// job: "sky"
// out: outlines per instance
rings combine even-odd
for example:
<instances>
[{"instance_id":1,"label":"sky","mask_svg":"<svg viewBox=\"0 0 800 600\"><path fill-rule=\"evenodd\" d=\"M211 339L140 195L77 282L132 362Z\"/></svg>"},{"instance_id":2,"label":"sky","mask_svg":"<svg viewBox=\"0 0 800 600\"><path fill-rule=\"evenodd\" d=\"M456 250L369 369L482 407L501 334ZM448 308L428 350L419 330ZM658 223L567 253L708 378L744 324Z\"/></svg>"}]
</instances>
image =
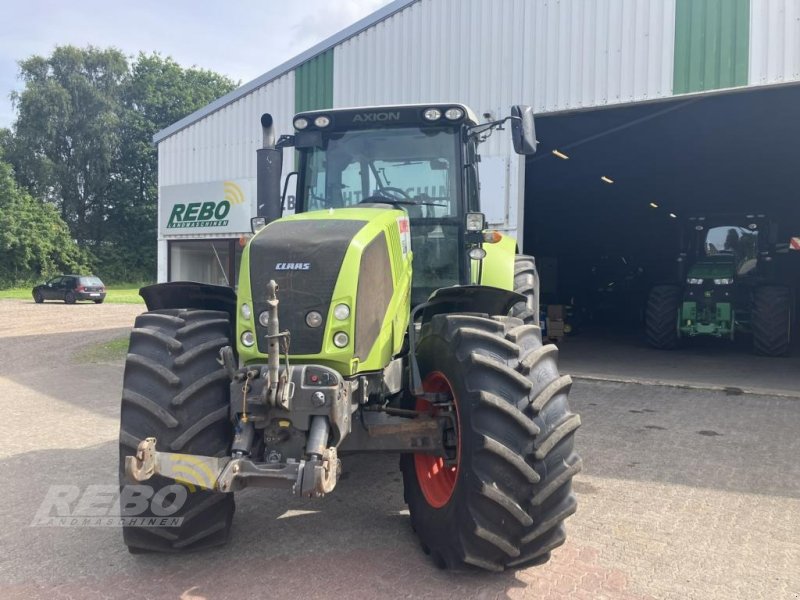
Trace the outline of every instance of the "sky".
<instances>
[{"instance_id":1,"label":"sky","mask_svg":"<svg viewBox=\"0 0 800 600\"><path fill-rule=\"evenodd\" d=\"M141 0L116 2L107 0L0 0L0 127L9 127L16 117L9 96L13 90L21 90L17 62L34 54L47 55L58 45L116 47L128 55L156 51L165 56L170 56L183 66L196 66L222 73L241 83L246 83L387 4L391 0L193 0Z\"/></svg>"}]
</instances>

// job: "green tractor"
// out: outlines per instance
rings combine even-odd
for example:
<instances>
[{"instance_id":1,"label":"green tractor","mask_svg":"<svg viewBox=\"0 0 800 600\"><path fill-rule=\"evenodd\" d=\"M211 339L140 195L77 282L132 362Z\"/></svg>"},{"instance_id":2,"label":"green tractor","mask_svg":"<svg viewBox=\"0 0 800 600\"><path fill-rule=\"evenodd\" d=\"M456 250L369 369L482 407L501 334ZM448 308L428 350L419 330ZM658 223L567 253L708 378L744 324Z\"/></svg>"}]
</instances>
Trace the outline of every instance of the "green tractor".
<instances>
[{"instance_id":1,"label":"green tractor","mask_svg":"<svg viewBox=\"0 0 800 600\"><path fill-rule=\"evenodd\" d=\"M131 552L194 550L226 542L234 513L234 492L247 487L282 487L302 497L318 497L334 491L345 455L369 452L398 454L412 526L437 565L450 568L473 567L495 571L543 563L565 539L564 520L577 509L570 482L582 465L573 445L580 418L568 408L569 376L558 375L556 346L543 346L538 321L538 279L533 258L518 254L515 240L487 228L479 203L477 144L509 120L516 152L528 154L536 150L532 109L516 105L508 118L481 125L466 106L448 103L302 112L294 117L294 134L275 138L271 116L262 116L264 147L258 151L258 216L253 219L253 234L242 255L238 290L189 282L159 284L141 289L149 311L139 316L132 331L122 393L120 441L120 480L125 542ZM296 191L296 214L282 216L288 183L280 191L282 149L294 148L297 154Z\"/></svg>"},{"instance_id":2,"label":"green tractor","mask_svg":"<svg viewBox=\"0 0 800 600\"><path fill-rule=\"evenodd\" d=\"M657 285L650 291L646 311L646 336L650 345L659 349L674 349L681 339L708 336L732 340L740 333L751 334L755 353L768 356L781 356L789 353L793 317L794 297L792 287L780 282L779 255L788 253L788 245L778 243L777 226L762 214L724 215L689 218L683 237L682 251L678 259L680 284Z\"/></svg>"}]
</instances>

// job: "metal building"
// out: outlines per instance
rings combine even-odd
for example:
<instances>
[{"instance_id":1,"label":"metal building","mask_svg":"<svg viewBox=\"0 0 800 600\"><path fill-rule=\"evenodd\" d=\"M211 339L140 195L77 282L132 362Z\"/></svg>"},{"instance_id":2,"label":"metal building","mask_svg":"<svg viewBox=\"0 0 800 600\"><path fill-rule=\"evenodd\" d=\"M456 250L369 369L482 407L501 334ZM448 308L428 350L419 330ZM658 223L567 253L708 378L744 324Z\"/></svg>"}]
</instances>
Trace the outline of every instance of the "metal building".
<instances>
[{"instance_id":1,"label":"metal building","mask_svg":"<svg viewBox=\"0 0 800 600\"><path fill-rule=\"evenodd\" d=\"M471 106L478 115L504 116L513 103L530 104L546 126L548 116L555 117L547 129L553 142L538 159L543 159L559 146L557 131L571 130L582 144L592 136L592 125L578 132L588 110L604 109L605 135L614 129L613 107L640 107L651 116L631 115L629 119L653 119L674 99L717 96L757 87L777 87L800 80L800 0L397 0L298 56L154 135L159 161L158 281L185 279L235 285L240 235L249 231L249 218L255 214L255 152L261 138L259 115L268 111L276 117L279 132L290 133L293 113L309 109L380 104L459 101ZM512 153L509 139L502 133L494 135L482 148L481 187L483 206L491 225L525 240L533 239L524 225L535 211L536 188L557 195L552 181L526 182L526 162ZM195 216L191 228L173 218L176 210ZM588 194L585 189L573 189L561 199ZM284 163L292 164L289 150Z\"/></svg>"}]
</instances>

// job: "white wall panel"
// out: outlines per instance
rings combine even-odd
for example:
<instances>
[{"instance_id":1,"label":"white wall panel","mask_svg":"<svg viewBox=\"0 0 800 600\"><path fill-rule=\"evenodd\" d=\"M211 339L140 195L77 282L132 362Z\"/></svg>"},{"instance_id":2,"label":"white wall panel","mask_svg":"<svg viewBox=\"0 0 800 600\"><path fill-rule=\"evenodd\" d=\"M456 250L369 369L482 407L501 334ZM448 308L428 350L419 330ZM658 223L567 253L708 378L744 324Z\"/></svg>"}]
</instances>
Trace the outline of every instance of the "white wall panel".
<instances>
[{"instance_id":1,"label":"white wall panel","mask_svg":"<svg viewBox=\"0 0 800 600\"><path fill-rule=\"evenodd\" d=\"M749 72L749 85L759 85L800 80L800 0L751 0Z\"/></svg>"},{"instance_id":2,"label":"white wall panel","mask_svg":"<svg viewBox=\"0 0 800 600\"><path fill-rule=\"evenodd\" d=\"M336 106L461 100L480 112L508 107L513 102L531 103L538 113L574 109L671 96L675 0L422 0L338 45L334 57L334 102Z\"/></svg>"},{"instance_id":3,"label":"white wall panel","mask_svg":"<svg viewBox=\"0 0 800 600\"><path fill-rule=\"evenodd\" d=\"M260 115L267 111L275 115L278 134L291 132L291 119L294 113L294 71L286 74L170 136L159 143L159 186L196 183L226 179L254 178L256 170L256 150L261 144ZM285 159L290 160L291 153L287 151Z\"/></svg>"}]
</instances>

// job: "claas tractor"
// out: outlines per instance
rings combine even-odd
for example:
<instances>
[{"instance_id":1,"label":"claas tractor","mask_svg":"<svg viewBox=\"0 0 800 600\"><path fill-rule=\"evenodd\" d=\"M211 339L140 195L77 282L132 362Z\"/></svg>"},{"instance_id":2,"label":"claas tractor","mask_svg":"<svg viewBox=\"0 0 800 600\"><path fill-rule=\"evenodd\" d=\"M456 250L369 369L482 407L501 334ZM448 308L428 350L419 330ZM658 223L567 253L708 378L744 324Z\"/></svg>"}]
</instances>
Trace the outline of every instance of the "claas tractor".
<instances>
[{"instance_id":1,"label":"claas tractor","mask_svg":"<svg viewBox=\"0 0 800 600\"><path fill-rule=\"evenodd\" d=\"M681 237L681 251L678 257L678 282L655 285L649 295L646 311L646 336L650 345L659 349L674 349L681 340L705 336L733 340L740 334L751 334L754 352L768 356L781 356L789 353L794 309L794 293L787 280L781 259L788 255L788 245L779 241L777 224L763 214L697 216L689 218Z\"/></svg>"},{"instance_id":2,"label":"claas tractor","mask_svg":"<svg viewBox=\"0 0 800 600\"><path fill-rule=\"evenodd\" d=\"M247 487L280 487L302 497L319 497L335 491L346 455L369 452L398 454L410 520L426 553L441 567L501 570L544 563L565 538L564 520L577 509L570 482L582 465L573 443L581 418L568 408L569 376L558 375L556 346L542 344L538 320L538 278L533 258L518 253L515 239L487 228L479 202L478 144L499 128L510 128L516 152L528 155L536 149L532 109L516 105L505 119L480 124L469 108L456 103L312 111L295 115L293 135L276 136L271 115L262 115L263 145L257 155L258 211L242 257L238 290L189 282L171 282L141 289L149 311L136 318L125 368L121 410L120 469L123 505L141 507L137 494L148 496L150 504L142 517L168 513L167 521L138 521L124 525L124 541L132 552L193 550L226 542L234 512L234 492ZM293 147L297 168L281 187L283 150ZM283 216L283 205L295 185L295 214Z\"/></svg>"}]
</instances>

